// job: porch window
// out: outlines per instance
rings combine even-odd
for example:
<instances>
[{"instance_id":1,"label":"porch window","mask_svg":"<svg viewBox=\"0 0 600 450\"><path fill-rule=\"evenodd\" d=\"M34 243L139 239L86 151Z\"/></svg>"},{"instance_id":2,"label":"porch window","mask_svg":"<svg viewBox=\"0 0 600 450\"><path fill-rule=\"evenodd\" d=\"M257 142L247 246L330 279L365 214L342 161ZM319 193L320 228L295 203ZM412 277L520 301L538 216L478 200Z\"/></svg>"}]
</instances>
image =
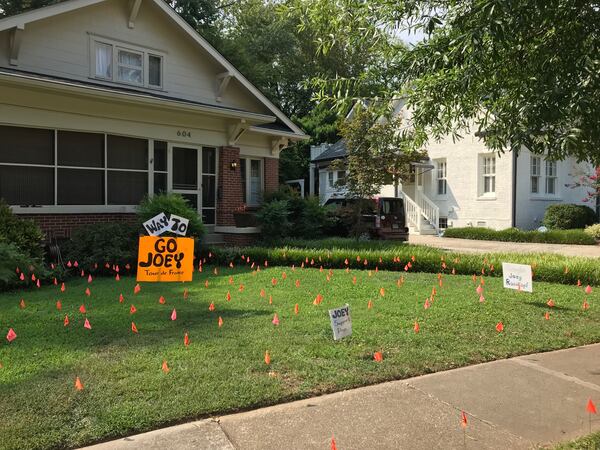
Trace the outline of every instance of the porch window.
<instances>
[{"instance_id":1,"label":"porch window","mask_svg":"<svg viewBox=\"0 0 600 450\"><path fill-rule=\"evenodd\" d=\"M539 193L541 173L541 158L537 156L531 156L530 163L531 188L531 194L537 194Z\"/></svg>"},{"instance_id":2,"label":"porch window","mask_svg":"<svg viewBox=\"0 0 600 450\"><path fill-rule=\"evenodd\" d=\"M437 162L437 191L438 195L447 195L447 163L445 159Z\"/></svg>"},{"instance_id":3,"label":"porch window","mask_svg":"<svg viewBox=\"0 0 600 450\"><path fill-rule=\"evenodd\" d=\"M163 141L154 141L153 163L154 169L154 194L159 194L167 191L167 151L167 142Z\"/></svg>"},{"instance_id":4,"label":"porch window","mask_svg":"<svg viewBox=\"0 0 600 450\"><path fill-rule=\"evenodd\" d=\"M334 172L330 171L328 173L328 184L329 188L333 188L334 186Z\"/></svg>"},{"instance_id":5,"label":"porch window","mask_svg":"<svg viewBox=\"0 0 600 450\"><path fill-rule=\"evenodd\" d=\"M556 195L557 175L557 165L556 161L549 161L547 160L545 164L546 179L545 188L545 193L551 195Z\"/></svg>"},{"instance_id":6,"label":"porch window","mask_svg":"<svg viewBox=\"0 0 600 450\"><path fill-rule=\"evenodd\" d=\"M336 183L340 186L341 186L345 185L346 181L346 172L342 170L343 171L337 171L337 179Z\"/></svg>"},{"instance_id":7,"label":"porch window","mask_svg":"<svg viewBox=\"0 0 600 450\"><path fill-rule=\"evenodd\" d=\"M263 185L263 164L261 159L241 158L240 160L240 164L242 183L242 190L243 198L247 206L254 207L258 206L262 203Z\"/></svg>"},{"instance_id":8,"label":"porch window","mask_svg":"<svg viewBox=\"0 0 600 450\"><path fill-rule=\"evenodd\" d=\"M490 195L495 193L496 166L496 160L495 156L482 156L482 191L484 195Z\"/></svg>"}]
</instances>

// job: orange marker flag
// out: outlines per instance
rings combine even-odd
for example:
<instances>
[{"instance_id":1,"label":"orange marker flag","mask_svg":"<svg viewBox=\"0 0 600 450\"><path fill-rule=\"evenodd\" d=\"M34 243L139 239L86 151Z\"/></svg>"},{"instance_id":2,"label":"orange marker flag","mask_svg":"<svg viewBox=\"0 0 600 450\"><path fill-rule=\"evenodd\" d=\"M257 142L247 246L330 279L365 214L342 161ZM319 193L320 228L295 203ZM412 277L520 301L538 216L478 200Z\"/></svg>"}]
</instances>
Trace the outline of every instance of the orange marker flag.
<instances>
[{"instance_id":1,"label":"orange marker flag","mask_svg":"<svg viewBox=\"0 0 600 450\"><path fill-rule=\"evenodd\" d=\"M188 347L190 343L190 341L187 331L184 336L184 346Z\"/></svg>"},{"instance_id":2,"label":"orange marker flag","mask_svg":"<svg viewBox=\"0 0 600 450\"><path fill-rule=\"evenodd\" d=\"M372 309L372 302L373 301L369 300L367 306L368 309Z\"/></svg>"},{"instance_id":3,"label":"orange marker flag","mask_svg":"<svg viewBox=\"0 0 600 450\"><path fill-rule=\"evenodd\" d=\"M451 271L452 275L454 275L456 274L456 272L455 268L452 268L452 273Z\"/></svg>"},{"instance_id":4,"label":"orange marker flag","mask_svg":"<svg viewBox=\"0 0 600 450\"><path fill-rule=\"evenodd\" d=\"M119 298L119 303L123 303L124 301L124 297L122 293L120 293Z\"/></svg>"},{"instance_id":5,"label":"orange marker flag","mask_svg":"<svg viewBox=\"0 0 600 450\"><path fill-rule=\"evenodd\" d=\"M273 318L272 321L273 325L278 326L279 324L279 319L277 313L275 313Z\"/></svg>"},{"instance_id":6,"label":"orange marker flag","mask_svg":"<svg viewBox=\"0 0 600 450\"><path fill-rule=\"evenodd\" d=\"M228 284L233 284L233 277L230 276L228 282L230 283Z\"/></svg>"},{"instance_id":7,"label":"orange marker flag","mask_svg":"<svg viewBox=\"0 0 600 450\"><path fill-rule=\"evenodd\" d=\"M383 356L381 352L379 351L378 351L374 353L374 360L377 362L382 362L383 360Z\"/></svg>"},{"instance_id":8,"label":"orange marker flag","mask_svg":"<svg viewBox=\"0 0 600 450\"><path fill-rule=\"evenodd\" d=\"M586 411L591 414L597 414L597 411L595 405L592 400L591 397L588 401L586 408Z\"/></svg>"},{"instance_id":9,"label":"orange marker flag","mask_svg":"<svg viewBox=\"0 0 600 450\"><path fill-rule=\"evenodd\" d=\"M90 323L88 319L86 317L84 324L84 328L89 329L91 329L92 328Z\"/></svg>"},{"instance_id":10,"label":"orange marker flag","mask_svg":"<svg viewBox=\"0 0 600 450\"><path fill-rule=\"evenodd\" d=\"M85 293L88 297L91 296L91 290L88 288L86 288Z\"/></svg>"},{"instance_id":11,"label":"orange marker flag","mask_svg":"<svg viewBox=\"0 0 600 450\"><path fill-rule=\"evenodd\" d=\"M223 325L223 320L221 316L219 316L218 321L218 326L220 329Z\"/></svg>"},{"instance_id":12,"label":"orange marker flag","mask_svg":"<svg viewBox=\"0 0 600 450\"><path fill-rule=\"evenodd\" d=\"M313 302L314 305L318 305L323 301L323 297L322 294L318 293L314 301Z\"/></svg>"},{"instance_id":13,"label":"orange marker flag","mask_svg":"<svg viewBox=\"0 0 600 450\"><path fill-rule=\"evenodd\" d=\"M502 332L504 330L504 326L502 322L501 321L497 323L495 328L498 332Z\"/></svg>"},{"instance_id":14,"label":"orange marker flag","mask_svg":"<svg viewBox=\"0 0 600 450\"><path fill-rule=\"evenodd\" d=\"M547 303L547 305L550 307L554 307L555 305L555 301L554 303L553 299L550 298Z\"/></svg>"},{"instance_id":15,"label":"orange marker flag","mask_svg":"<svg viewBox=\"0 0 600 450\"><path fill-rule=\"evenodd\" d=\"M467 427L468 421L467 422L467 417L464 411L461 411L461 426L463 429Z\"/></svg>"},{"instance_id":16,"label":"orange marker flag","mask_svg":"<svg viewBox=\"0 0 600 450\"><path fill-rule=\"evenodd\" d=\"M549 320L550 319L550 315L549 312L545 312L544 318L545 316L545 320Z\"/></svg>"},{"instance_id":17,"label":"orange marker flag","mask_svg":"<svg viewBox=\"0 0 600 450\"><path fill-rule=\"evenodd\" d=\"M38 288L42 287L41 286L39 278L36 282L37 289Z\"/></svg>"},{"instance_id":18,"label":"orange marker flag","mask_svg":"<svg viewBox=\"0 0 600 450\"><path fill-rule=\"evenodd\" d=\"M21 309L25 309L26 306L24 300L25 299L21 299L19 305L19 306Z\"/></svg>"},{"instance_id":19,"label":"orange marker flag","mask_svg":"<svg viewBox=\"0 0 600 450\"><path fill-rule=\"evenodd\" d=\"M56 309L60 311L61 309L62 311L62 304L60 300L59 299L56 303Z\"/></svg>"},{"instance_id":20,"label":"orange marker flag","mask_svg":"<svg viewBox=\"0 0 600 450\"><path fill-rule=\"evenodd\" d=\"M69 319L68 315L66 315L63 322L64 326L64 327L68 326L70 322L69 323Z\"/></svg>"},{"instance_id":21,"label":"orange marker flag","mask_svg":"<svg viewBox=\"0 0 600 450\"><path fill-rule=\"evenodd\" d=\"M413 329L415 333L418 333L420 331L420 327L418 322L416 321L415 320Z\"/></svg>"},{"instance_id":22,"label":"orange marker flag","mask_svg":"<svg viewBox=\"0 0 600 450\"><path fill-rule=\"evenodd\" d=\"M138 294L141 290L141 288L139 284L139 283L135 285L134 290L134 294Z\"/></svg>"},{"instance_id":23,"label":"orange marker flag","mask_svg":"<svg viewBox=\"0 0 600 450\"><path fill-rule=\"evenodd\" d=\"M175 307L172 312L170 317L172 321L175 321L177 318L177 313Z\"/></svg>"},{"instance_id":24,"label":"orange marker flag","mask_svg":"<svg viewBox=\"0 0 600 450\"><path fill-rule=\"evenodd\" d=\"M590 294L592 293L592 289L590 285L587 285L585 289L585 293L589 295Z\"/></svg>"},{"instance_id":25,"label":"orange marker flag","mask_svg":"<svg viewBox=\"0 0 600 450\"><path fill-rule=\"evenodd\" d=\"M25 277L23 272L22 271L19 277L20 280L23 281L25 280Z\"/></svg>"},{"instance_id":26,"label":"orange marker flag","mask_svg":"<svg viewBox=\"0 0 600 450\"><path fill-rule=\"evenodd\" d=\"M204 284L205 288L208 288L209 286L209 281L207 280L206 279Z\"/></svg>"},{"instance_id":27,"label":"orange marker flag","mask_svg":"<svg viewBox=\"0 0 600 450\"><path fill-rule=\"evenodd\" d=\"M231 301L231 295L229 291L227 291L226 298L227 301Z\"/></svg>"},{"instance_id":28,"label":"orange marker flag","mask_svg":"<svg viewBox=\"0 0 600 450\"><path fill-rule=\"evenodd\" d=\"M88 283L92 283L93 280L91 274L89 274L88 277Z\"/></svg>"},{"instance_id":29,"label":"orange marker flag","mask_svg":"<svg viewBox=\"0 0 600 450\"><path fill-rule=\"evenodd\" d=\"M382 289L381 287L379 291L380 295L380 296L384 297L385 295L385 290L382 286Z\"/></svg>"},{"instance_id":30,"label":"orange marker flag","mask_svg":"<svg viewBox=\"0 0 600 450\"><path fill-rule=\"evenodd\" d=\"M209 304L209 311L211 311L211 312L215 310L215 307L214 302L211 302L210 306Z\"/></svg>"},{"instance_id":31,"label":"orange marker flag","mask_svg":"<svg viewBox=\"0 0 600 450\"><path fill-rule=\"evenodd\" d=\"M271 361L271 359L268 349L265 353L264 360L265 364L270 365Z\"/></svg>"},{"instance_id":32,"label":"orange marker flag","mask_svg":"<svg viewBox=\"0 0 600 450\"><path fill-rule=\"evenodd\" d=\"M61 282L61 289L60 287L61 292L65 292L66 289L64 281L62 284Z\"/></svg>"},{"instance_id":33,"label":"orange marker flag","mask_svg":"<svg viewBox=\"0 0 600 450\"><path fill-rule=\"evenodd\" d=\"M424 309L428 309L430 307L429 298L426 298L424 305Z\"/></svg>"},{"instance_id":34,"label":"orange marker flag","mask_svg":"<svg viewBox=\"0 0 600 450\"><path fill-rule=\"evenodd\" d=\"M271 306L273 302L272 295L269 295L269 303Z\"/></svg>"},{"instance_id":35,"label":"orange marker flag","mask_svg":"<svg viewBox=\"0 0 600 450\"><path fill-rule=\"evenodd\" d=\"M165 298L163 297L165 296L160 296L158 302L159 300L159 304L165 304L166 302Z\"/></svg>"},{"instance_id":36,"label":"orange marker flag","mask_svg":"<svg viewBox=\"0 0 600 450\"><path fill-rule=\"evenodd\" d=\"M299 306L297 302L294 307L294 313L296 316L299 312Z\"/></svg>"},{"instance_id":37,"label":"orange marker flag","mask_svg":"<svg viewBox=\"0 0 600 450\"><path fill-rule=\"evenodd\" d=\"M81 381L79 377L76 377L75 383L74 385L76 390L81 391L84 389L83 383Z\"/></svg>"},{"instance_id":38,"label":"orange marker flag","mask_svg":"<svg viewBox=\"0 0 600 450\"><path fill-rule=\"evenodd\" d=\"M285 271L283 273L282 271L282 276L281 276L284 281L287 277L287 275Z\"/></svg>"},{"instance_id":39,"label":"orange marker flag","mask_svg":"<svg viewBox=\"0 0 600 450\"><path fill-rule=\"evenodd\" d=\"M356 285L357 278L355 277L357 276L353 276L352 281L353 284Z\"/></svg>"},{"instance_id":40,"label":"orange marker flag","mask_svg":"<svg viewBox=\"0 0 600 450\"><path fill-rule=\"evenodd\" d=\"M276 278L272 278L271 282L274 287L277 283L277 279Z\"/></svg>"},{"instance_id":41,"label":"orange marker flag","mask_svg":"<svg viewBox=\"0 0 600 450\"><path fill-rule=\"evenodd\" d=\"M183 294L184 301L185 300L187 300L189 296L189 292L187 288L185 288Z\"/></svg>"},{"instance_id":42,"label":"orange marker flag","mask_svg":"<svg viewBox=\"0 0 600 450\"><path fill-rule=\"evenodd\" d=\"M6 338L7 339L9 343L16 339L17 335L13 328L10 328L8 331Z\"/></svg>"},{"instance_id":43,"label":"orange marker flag","mask_svg":"<svg viewBox=\"0 0 600 450\"><path fill-rule=\"evenodd\" d=\"M239 289L238 287L239 292L243 292L244 290L245 289L243 284L240 284Z\"/></svg>"},{"instance_id":44,"label":"orange marker flag","mask_svg":"<svg viewBox=\"0 0 600 450\"><path fill-rule=\"evenodd\" d=\"M79 308L79 312L83 314L87 313L86 312L86 309L83 303Z\"/></svg>"},{"instance_id":45,"label":"orange marker flag","mask_svg":"<svg viewBox=\"0 0 600 450\"><path fill-rule=\"evenodd\" d=\"M130 307L130 314L132 314L136 313L137 310L133 304Z\"/></svg>"},{"instance_id":46,"label":"orange marker flag","mask_svg":"<svg viewBox=\"0 0 600 450\"><path fill-rule=\"evenodd\" d=\"M300 286L300 280L297 279L295 282L296 289L297 288L301 287Z\"/></svg>"},{"instance_id":47,"label":"orange marker flag","mask_svg":"<svg viewBox=\"0 0 600 450\"><path fill-rule=\"evenodd\" d=\"M349 263L348 259L346 258L344 262L345 265L348 265Z\"/></svg>"},{"instance_id":48,"label":"orange marker flag","mask_svg":"<svg viewBox=\"0 0 600 450\"><path fill-rule=\"evenodd\" d=\"M331 450L337 450L335 438L332 436L331 440L330 449Z\"/></svg>"},{"instance_id":49,"label":"orange marker flag","mask_svg":"<svg viewBox=\"0 0 600 450\"><path fill-rule=\"evenodd\" d=\"M165 360L164 359L162 365L161 369L165 374L169 373L170 369L167 364L167 361Z\"/></svg>"},{"instance_id":50,"label":"orange marker flag","mask_svg":"<svg viewBox=\"0 0 600 450\"><path fill-rule=\"evenodd\" d=\"M120 281L120 277L118 273L115 277L115 281Z\"/></svg>"},{"instance_id":51,"label":"orange marker flag","mask_svg":"<svg viewBox=\"0 0 600 450\"><path fill-rule=\"evenodd\" d=\"M131 328L132 332L137 333L138 333L138 330L134 322L131 323Z\"/></svg>"},{"instance_id":52,"label":"orange marker flag","mask_svg":"<svg viewBox=\"0 0 600 450\"><path fill-rule=\"evenodd\" d=\"M588 299L584 300L582 307L583 310L585 310L589 309L589 305L587 301L587 300Z\"/></svg>"},{"instance_id":53,"label":"orange marker flag","mask_svg":"<svg viewBox=\"0 0 600 450\"><path fill-rule=\"evenodd\" d=\"M260 291L260 295L261 297L265 297L266 295L266 293L264 289L261 289Z\"/></svg>"}]
</instances>

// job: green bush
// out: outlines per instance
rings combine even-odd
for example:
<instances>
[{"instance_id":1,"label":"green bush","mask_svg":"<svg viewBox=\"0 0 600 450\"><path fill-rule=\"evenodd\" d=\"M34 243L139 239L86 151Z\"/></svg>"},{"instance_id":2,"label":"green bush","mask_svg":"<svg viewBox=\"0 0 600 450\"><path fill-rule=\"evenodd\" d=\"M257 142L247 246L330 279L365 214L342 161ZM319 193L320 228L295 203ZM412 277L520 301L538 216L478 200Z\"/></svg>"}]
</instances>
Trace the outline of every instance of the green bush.
<instances>
[{"instance_id":1,"label":"green bush","mask_svg":"<svg viewBox=\"0 0 600 450\"><path fill-rule=\"evenodd\" d=\"M33 221L19 218L13 214L9 206L0 198L0 237L7 242L13 243L21 252L31 258L43 258L44 254L42 244L44 236L41 230Z\"/></svg>"},{"instance_id":2,"label":"green bush","mask_svg":"<svg viewBox=\"0 0 600 450\"><path fill-rule=\"evenodd\" d=\"M587 206L571 204L559 204L551 204L546 210L545 215L543 220L543 224L550 229L561 229L565 230L572 229L582 229L589 225L595 224L598 220L595 211Z\"/></svg>"},{"instance_id":3,"label":"green bush","mask_svg":"<svg viewBox=\"0 0 600 450\"><path fill-rule=\"evenodd\" d=\"M596 240L600 240L600 224L594 224L596 225L591 225L585 228L584 232Z\"/></svg>"},{"instance_id":4,"label":"green bush","mask_svg":"<svg viewBox=\"0 0 600 450\"><path fill-rule=\"evenodd\" d=\"M137 238L139 234L135 225L119 222L117 223L100 223L89 225L76 229L73 233L70 240L65 242L61 248L63 260L68 261L77 261L80 268L90 269L98 263L98 270L103 271L106 263L123 266L128 263L135 265L137 258Z\"/></svg>"},{"instance_id":5,"label":"green bush","mask_svg":"<svg viewBox=\"0 0 600 450\"><path fill-rule=\"evenodd\" d=\"M197 213L181 195L177 194L168 194L164 193L145 198L139 206L137 212L140 232L145 233L142 223L163 212L167 215L174 214L185 218L189 220L187 236L192 237L198 240L205 234L205 228L200 218ZM164 236L178 236L167 231Z\"/></svg>"},{"instance_id":6,"label":"green bush","mask_svg":"<svg viewBox=\"0 0 600 450\"><path fill-rule=\"evenodd\" d=\"M44 280L48 279L52 274L44 267L40 258L34 258L18 247L14 244L0 239L0 292L14 287L31 285L31 274L35 274L37 278ZM19 275L16 271L17 268L25 274L25 280L21 281Z\"/></svg>"},{"instance_id":7,"label":"green bush","mask_svg":"<svg viewBox=\"0 0 600 450\"><path fill-rule=\"evenodd\" d=\"M286 200L273 200L263 205L257 214L257 218L261 226L262 237L267 241L280 239L289 235L291 228L291 224L289 220L290 213L289 206L289 202Z\"/></svg>"},{"instance_id":8,"label":"green bush","mask_svg":"<svg viewBox=\"0 0 600 450\"><path fill-rule=\"evenodd\" d=\"M510 228L502 230L495 230L487 228L473 227L465 227L463 228L448 228L444 233L443 237L453 238L510 242L541 243L567 244L590 245L595 245L595 240L581 230L552 230L545 232L520 230L515 228Z\"/></svg>"},{"instance_id":9,"label":"green bush","mask_svg":"<svg viewBox=\"0 0 600 450\"><path fill-rule=\"evenodd\" d=\"M312 267L337 268L344 268L348 267L352 270L372 270L376 269L402 272L410 260L411 264L409 271L450 274L454 268L455 274L474 275L479 276L484 271L487 276L502 276L502 262L508 262L532 265L535 280L574 285L580 280L583 284L600 285L600 265L596 258L570 257L557 254L529 253L503 253L473 254L453 252L430 247L406 244L390 241L372 241L366 242L339 238L319 240L287 240L273 247L215 248L211 250L216 261L224 265L240 259L242 255L256 262L268 261L270 266L282 265L299 267L304 262L314 260Z\"/></svg>"}]
</instances>

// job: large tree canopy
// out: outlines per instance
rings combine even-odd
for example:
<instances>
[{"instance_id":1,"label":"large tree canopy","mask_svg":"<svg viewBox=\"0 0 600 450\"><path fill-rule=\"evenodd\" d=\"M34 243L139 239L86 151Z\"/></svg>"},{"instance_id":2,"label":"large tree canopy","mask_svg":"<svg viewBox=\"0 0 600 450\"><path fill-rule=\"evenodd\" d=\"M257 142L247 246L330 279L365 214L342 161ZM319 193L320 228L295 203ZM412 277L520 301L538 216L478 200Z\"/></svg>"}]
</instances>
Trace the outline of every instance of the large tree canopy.
<instances>
[{"instance_id":1,"label":"large tree canopy","mask_svg":"<svg viewBox=\"0 0 600 450\"><path fill-rule=\"evenodd\" d=\"M338 0L334 3L345 12L331 18L331 0L296 0L298 7L307 12L303 17L304 22L319 29L323 40L319 50L326 53L340 44L336 38L343 35L345 45L379 40L382 34L395 34L400 27L425 32L425 39L407 51L401 46L389 45L386 61L387 79L395 82L387 94L390 98L403 94L414 109L414 124L436 137L474 126L490 148L500 151L517 150L524 146L537 153L548 152L550 156L559 159L571 154L579 159L600 163L600 2L592 0L396 0ZM320 80L321 96L343 101L364 94L364 80L336 77ZM358 22L362 24L358 30L347 25Z\"/></svg>"}]
</instances>

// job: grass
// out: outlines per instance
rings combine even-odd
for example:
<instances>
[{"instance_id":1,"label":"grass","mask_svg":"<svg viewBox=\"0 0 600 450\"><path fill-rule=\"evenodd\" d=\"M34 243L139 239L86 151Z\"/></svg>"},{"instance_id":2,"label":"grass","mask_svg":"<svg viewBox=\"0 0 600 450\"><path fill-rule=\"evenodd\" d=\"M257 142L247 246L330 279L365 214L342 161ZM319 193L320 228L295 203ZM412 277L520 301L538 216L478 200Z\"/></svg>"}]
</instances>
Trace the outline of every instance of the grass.
<instances>
[{"instance_id":1,"label":"grass","mask_svg":"<svg viewBox=\"0 0 600 450\"><path fill-rule=\"evenodd\" d=\"M540 232L536 230L527 231L514 228L509 228L502 230L497 230L481 227L464 227L462 228L448 228L444 233L444 237L452 238L514 242L544 243L559 244L592 245L597 245L596 239L582 229L566 230L550 230L546 232Z\"/></svg>"},{"instance_id":2,"label":"grass","mask_svg":"<svg viewBox=\"0 0 600 450\"><path fill-rule=\"evenodd\" d=\"M238 260L241 255L249 256L254 260L262 261L267 260L275 265L301 264L312 259L318 264L328 268L346 268L346 258L350 268L361 269L378 267L382 270L402 271L413 255L416 259L412 264L412 271L435 273L442 271L444 263L447 267L446 272L454 270L456 274L481 274L482 270L488 275L500 277L502 261L532 265L536 280L567 284L576 284L579 279L582 284L600 284L600 266L598 258L571 257L555 254L533 253L498 253L476 254L454 252L425 246L404 244L392 241L359 241L341 238L332 238L319 240L289 240L266 247L237 248L219 249L216 256L222 264L226 264L232 260ZM368 266L364 265L364 260L368 260ZM492 265L496 270L490 271Z\"/></svg>"},{"instance_id":3,"label":"grass","mask_svg":"<svg viewBox=\"0 0 600 450\"><path fill-rule=\"evenodd\" d=\"M564 348L600 341L600 296L596 289L587 297L591 307L585 311L581 308L585 295L580 287L537 282L532 294L503 289L499 278L484 277L485 302L481 303L471 276L445 275L440 288L436 274L333 270L329 282L327 269L264 268L256 273L247 268L220 268L217 276L209 266L190 283L142 284L141 293L133 295L134 279L96 278L91 284L91 298L83 294L88 284L83 277L68 282L64 294L55 286L0 295L0 331L5 334L11 326L19 336L10 345L4 338L0 344L0 409L4 415L0 425L0 447L14 449L74 447L196 418L240 410L527 353ZM353 336L337 343L332 340L327 308L350 304L353 320ZM423 304L434 286L439 291L431 308L424 309ZM77 309L84 302L92 330L83 328L84 317ZM82 392L73 388L77 375L86 387ZM383 351L383 363L373 362L374 351ZM312 305L317 293L324 297L321 306ZM266 349L273 359L268 367L263 360ZM160 370L164 359L171 369L167 375ZM496 332L495 325L502 320L505 332ZM551 296L557 306L551 309L545 304ZM272 325L273 314L278 313L280 326ZM192 343L186 348L183 343L186 331ZM70 326L63 327L64 314L69 314ZM419 334L412 330L416 319L421 327ZM131 321L135 322L140 334L131 332ZM55 309L56 300L62 300L62 312ZM396 285L400 276L406 278L401 288ZM173 308L177 309L177 320L170 319ZM183 300L184 288L189 289L189 299ZM120 292L126 297L122 305L118 300ZM294 314L294 304L299 304L299 315ZM163 306L158 300L161 295L167 299ZM223 326L218 328L218 316L223 318ZM27 307L18 307L22 297ZM129 313L132 303L138 312ZM208 311L212 301L217 310ZM550 321L543 318L550 311Z\"/></svg>"},{"instance_id":4,"label":"grass","mask_svg":"<svg viewBox=\"0 0 600 450\"><path fill-rule=\"evenodd\" d=\"M600 449L600 432L597 432L570 442L558 445L554 450L595 450Z\"/></svg>"}]
</instances>

